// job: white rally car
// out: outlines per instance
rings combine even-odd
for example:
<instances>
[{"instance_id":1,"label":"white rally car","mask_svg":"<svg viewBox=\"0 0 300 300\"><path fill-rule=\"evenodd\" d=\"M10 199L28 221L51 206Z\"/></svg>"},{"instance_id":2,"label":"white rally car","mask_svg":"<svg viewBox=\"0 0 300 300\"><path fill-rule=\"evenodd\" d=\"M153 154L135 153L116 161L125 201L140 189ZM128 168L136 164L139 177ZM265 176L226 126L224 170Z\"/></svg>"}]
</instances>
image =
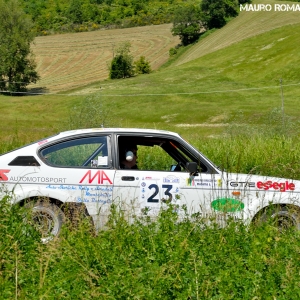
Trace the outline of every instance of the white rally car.
<instances>
[{"instance_id":1,"label":"white rally car","mask_svg":"<svg viewBox=\"0 0 300 300\"><path fill-rule=\"evenodd\" d=\"M13 203L31 205L35 216L44 227L44 240L58 234L65 218L65 209L83 207L92 218L97 230L104 227L109 215L111 203L115 203L124 211L128 218L146 213L155 215L166 202L174 203L180 212L180 207L184 207L188 214L206 217L214 216L217 220L226 217L242 220L247 224L254 220L265 220L270 217L278 227L294 227L300 230L299 215L300 201L299 197L300 181L251 175L228 173L220 170L202 154L175 133L161 130L101 128L68 131L31 144L0 156L0 200L7 194ZM138 168L123 168L122 159L133 160L132 144L138 149Z\"/></svg>"}]
</instances>

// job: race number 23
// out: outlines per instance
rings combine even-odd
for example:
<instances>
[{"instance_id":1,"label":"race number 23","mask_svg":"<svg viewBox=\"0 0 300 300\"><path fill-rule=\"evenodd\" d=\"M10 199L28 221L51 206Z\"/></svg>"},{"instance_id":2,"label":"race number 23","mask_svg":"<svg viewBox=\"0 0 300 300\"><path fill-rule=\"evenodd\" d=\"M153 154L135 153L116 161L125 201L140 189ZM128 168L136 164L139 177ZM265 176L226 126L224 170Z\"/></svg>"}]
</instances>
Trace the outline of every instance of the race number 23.
<instances>
[{"instance_id":1,"label":"race number 23","mask_svg":"<svg viewBox=\"0 0 300 300\"><path fill-rule=\"evenodd\" d=\"M151 196L149 198L148 196L147 202L150 203L159 203L160 200L158 195L159 193L159 186L156 184L152 184L148 186L148 190L149 188L152 192ZM162 189L164 189L164 195L168 196L169 198L166 200L171 201L172 201L172 194L169 192L172 190L173 186L174 185L164 184L162 185Z\"/></svg>"}]
</instances>

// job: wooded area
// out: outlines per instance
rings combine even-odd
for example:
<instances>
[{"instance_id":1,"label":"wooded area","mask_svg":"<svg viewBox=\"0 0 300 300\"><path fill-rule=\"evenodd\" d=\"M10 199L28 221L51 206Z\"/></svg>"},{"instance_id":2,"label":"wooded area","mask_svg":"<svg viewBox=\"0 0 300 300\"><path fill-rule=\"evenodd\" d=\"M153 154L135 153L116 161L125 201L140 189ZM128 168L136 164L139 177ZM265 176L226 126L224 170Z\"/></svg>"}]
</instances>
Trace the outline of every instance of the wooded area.
<instances>
[{"instance_id":1,"label":"wooded area","mask_svg":"<svg viewBox=\"0 0 300 300\"><path fill-rule=\"evenodd\" d=\"M48 0L21 0L22 5L25 13L31 16L34 23L37 34L42 35L47 35L56 32L76 32L94 30L105 28L122 28L149 25L151 24L155 25L173 22L174 11L180 7L188 5L200 5L200 0L171 0L163 1L157 0L153 1L147 0Z\"/></svg>"}]
</instances>

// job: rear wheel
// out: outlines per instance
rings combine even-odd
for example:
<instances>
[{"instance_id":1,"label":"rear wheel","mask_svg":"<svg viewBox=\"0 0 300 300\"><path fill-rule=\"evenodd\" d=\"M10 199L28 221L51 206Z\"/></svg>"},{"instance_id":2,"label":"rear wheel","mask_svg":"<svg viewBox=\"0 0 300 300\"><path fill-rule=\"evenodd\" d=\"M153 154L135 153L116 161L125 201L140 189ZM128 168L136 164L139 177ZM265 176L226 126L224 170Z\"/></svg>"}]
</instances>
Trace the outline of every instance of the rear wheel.
<instances>
[{"instance_id":1,"label":"rear wheel","mask_svg":"<svg viewBox=\"0 0 300 300\"><path fill-rule=\"evenodd\" d=\"M32 212L32 219L33 223L36 228L41 234L41 240L43 243L47 243L55 237L58 236L65 219L64 213L62 211L57 205L51 203L40 202L36 203L30 203L26 205L26 206L31 208Z\"/></svg>"},{"instance_id":2,"label":"rear wheel","mask_svg":"<svg viewBox=\"0 0 300 300\"><path fill-rule=\"evenodd\" d=\"M276 206L278 207L274 207L266 209L263 214L259 217L260 222L270 222L270 224L277 228L278 228L279 231L283 231L291 229L300 230L300 213L299 208L292 206Z\"/></svg>"}]
</instances>

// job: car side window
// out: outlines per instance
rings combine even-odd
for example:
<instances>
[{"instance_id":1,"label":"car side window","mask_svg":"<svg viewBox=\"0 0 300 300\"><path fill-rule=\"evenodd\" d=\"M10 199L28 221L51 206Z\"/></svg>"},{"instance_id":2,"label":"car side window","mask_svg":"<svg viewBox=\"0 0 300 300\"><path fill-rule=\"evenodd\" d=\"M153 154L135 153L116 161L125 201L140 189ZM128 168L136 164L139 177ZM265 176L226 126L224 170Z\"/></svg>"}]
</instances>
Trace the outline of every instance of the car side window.
<instances>
[{"instance_id":1,"label":"car side window","mask_svg":"<svg viewBox=\"0 0 300 300\"><path fill-rule=\"evenodd\" d=\"M146 136L128 136L118 136L119 158L119 165L121 169L133 169L155 171L163 171L184 172L188 172L187 165L188 162L197 162L199 172L207 172L207 167L199 161L199 157L178 141L171 139L158 136L144 137ZM123 167L125 159L125 149L137 152L133 159L130 155L128 166ZM134 167L130 167L131 161Z\"/></svg>"},{"instance_id":2,"label":"car side window","mask_svg":"<svg viewBox=\"0 0 300 300\"><path fill-rule=\"evenodd\" d=\"M171 166L178 163L169 155L169 154L158 145L155 145L151 147L147 146L139 146L138 149L138 159L137 163L140 170L145 170L170 171Z\"/></svg>"},{"instance_id":3,"label":"car side window","mask_svg":"<svg viewBox=\"0 0 300 300\"><path fill-rule=\"evenodd\" d=\"M96 136L98 137L73 138L75 139L61 141L45 148L40 151L40 156L45 163L57 167L71 167L94 168L106 168L110 167L109 158L109 149L108 145L109 137L105 136Z\"/></svg>"}]
</instances>

